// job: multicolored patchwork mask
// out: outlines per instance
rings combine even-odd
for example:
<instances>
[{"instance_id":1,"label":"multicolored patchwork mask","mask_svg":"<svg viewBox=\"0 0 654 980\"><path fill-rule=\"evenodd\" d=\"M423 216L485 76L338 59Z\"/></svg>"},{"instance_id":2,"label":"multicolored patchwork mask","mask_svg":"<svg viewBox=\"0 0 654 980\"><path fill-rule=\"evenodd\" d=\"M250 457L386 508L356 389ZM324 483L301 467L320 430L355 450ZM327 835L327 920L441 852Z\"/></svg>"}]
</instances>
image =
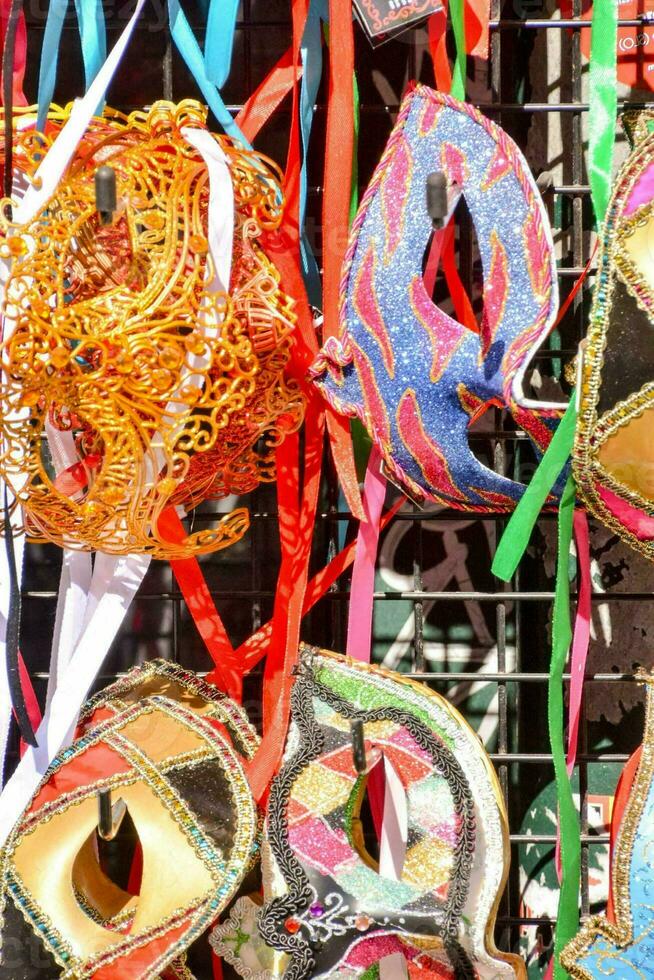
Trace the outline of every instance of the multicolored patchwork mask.
<instances>
[{"instance_id":1,"label":"multicolored patchwork mask","mask_svg":"<svg viewBox=\"0 0 654 980\"><path fill-rule=\"evenodd\" d=\"M611 865L615 922L611 922L604 916L592 916L574 940L566 946L561 956L561 962L575 980L597 980L609 976L615 980L648 980L654 976L654 869L652 858L654 831L654 678L647 676L647 706L643 748L635 778L620 826Z\"/></svg>"},{"instance_id":2,"label":"multicolored patchwork mask","mask_svg":"<svg viewBox=\"0 0 654 980\"><path fill-rule=\"evenodd\" d=\"M259 931L268 946L285 955L277 974L295 980L311 977L368 977L383 958L401 952L415 975L452 980L525 977L520 960L497 953L492 938L496 905L509 866L506 818L497 780L476 735L442 697L409 680L323 651L304 646L292 698L292 722L284 764L271 789L264 854L265 904L259 916ZM367 760L382 757L402 790L404 854L394 877L380 872L363 841L360 814L368 777L354 769L350 722L362 720ZM222 949L234 930L234 921L221 929L218 949ZM242 905L238 913L245 922L249 911ZM266 961L259 951L255 962Z\"/></svg>"},{"instance_id":3,"label":"multicolored patchwork mask","mask_svg":"<svg viewBox=\"0 0 654 980\"><path fill-rule=\"evenodd\" d=\"M619 173L606 216L593 307L584 353L573 467L578 493L586 508L647 557L654 560L654 456L651 434L654 423L654 344L652 340L654 314L654 136L647 125L634 127L636 146Z\"/></svg>"},{"instance_id":4,"label":"multicolored patchwork mask","mask_svg":"<svg viewBox=\"0 0 654 980\"><path fill-rule=\"evenodd\" d=\"M505 132L471 106L418 84L406 95L392 135L355 219L344 272L340 338L327 340L311 371L326 399L341 413L360 418L381 450L390 477L418 502L431 500L469 511L511 510L525 488L485 467L470 450L467 427L491 404L505 405L541 451L547 445L564 406L533 401L523 396L523 381L529 361L553 325L558 303L555 259L548 220L540 195L519 149ZM482 260L484 310L479 334L456 321L433 303L424 285L422 263L433 227L424 203L427 178L434 171L444 172L451 195L462 194L474 223Z\"/></svg>"},{"instance_id":5,"label":"multicolored patchwork mask","mask_svg":"<svg viewBox=\"0 0 654 980\"><path fill-rule=\"evenodd\" d=\"M226 734L236 751L245 759L251 759L259 744L259 738L244 709L212 684L208 683L192 671L187 670L179 665L162 659L155 659L137 666L126 675L102 690L87 702L81 713L79 734L118 714L148 697L162 696L182 704L185 708L206 719Z\"/></svg>"},{"instance_id":6,"label":"multicolored patchwork mask","mask_svg":"<svg viewBox=\"0 0 654 980\"><path fill-rule=\"evenodd\" d=\"M156 662L130 674L90 705L77 740L55 759L0 854L2 907L0 979L64 977L68 980L127 980L157 977L170 967L165 976L184 977L180 953L212 923L232 898L258 852L260 821L244 772L243 759L252 756L258 740L240 710L214 688L174 666ZM139 896L123 890L109 878L97 857L97 791L108 788L117 804L122 801L132 820L141 844L143 866Z\"/></svg>"}]
</instances>

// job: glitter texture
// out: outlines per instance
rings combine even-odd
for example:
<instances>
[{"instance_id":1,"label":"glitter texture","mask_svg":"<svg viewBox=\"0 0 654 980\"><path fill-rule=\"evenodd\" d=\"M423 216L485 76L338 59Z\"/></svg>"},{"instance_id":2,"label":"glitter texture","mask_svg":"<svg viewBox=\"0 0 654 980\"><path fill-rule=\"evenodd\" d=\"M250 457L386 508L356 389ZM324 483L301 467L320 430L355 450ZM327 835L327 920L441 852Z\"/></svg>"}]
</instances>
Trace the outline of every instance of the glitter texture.
<instances>
[{"instance_id":1,"label":"glitter texture","mask_svg":"<svg viewBox=\"0 0 654 980\"><path fill-rule=\"evenodd\" d=\"M551 329L558 306L555 259L547 214L523 155L506 133L471 106L418 84L405 97L398 120L354 222L344 273L340 333L326 342L312 368L312 377L328 401L341 413L360 418L380 448L390 475L418 503L428 499L470 511L510 511L523 493L523 486L483 466L468 445L469 407L503 403L520 419L539 452L546 446L565 406L528 404L521 391L524 373L533 353ZM451 186L458 184L474 223L483 267L484 310L479 334L467 328L434 305L423 283L422 262L433 228L425 204L425 187L428 176L440 167Z\"/></svg>"},{"instance_id":2,"label":"glitter texture","mask_svg":"<svg viewBox=\"0 0 654 980\"><path fill-rule=\"evenodd\" d=\"M292 697L292 725L283 766L271 789L265 864L273 871L265 876L265 903L258 923L266 943L291 957L285 976L293 980L339 976L361 977L384 956L401 950L411 964L411 976L501 978L522 976L516 957L498 955L492 944L494 906L506 874L508 858L506 819L496 778L476 735L441 696L404 678L305 646ZM365 780L354 771L348 721L357 716L363 720L367 752L382 751L393 763L407 795L408 846L400 881L379 875L369 857L361 853L356 822ZM338 797L330 798L324 787L337 774ZM292 937L283 925L291 917L302 924ZM293 807L298 784L301 788L302 808ZM348 801L342 801L342 779L349 784ZM308 772L316 796L309 800ZM311 914L317 904L325 910L321 917ZM409 936L420 937L419 947L412 944Z\"/></svg>"}]
</instances>

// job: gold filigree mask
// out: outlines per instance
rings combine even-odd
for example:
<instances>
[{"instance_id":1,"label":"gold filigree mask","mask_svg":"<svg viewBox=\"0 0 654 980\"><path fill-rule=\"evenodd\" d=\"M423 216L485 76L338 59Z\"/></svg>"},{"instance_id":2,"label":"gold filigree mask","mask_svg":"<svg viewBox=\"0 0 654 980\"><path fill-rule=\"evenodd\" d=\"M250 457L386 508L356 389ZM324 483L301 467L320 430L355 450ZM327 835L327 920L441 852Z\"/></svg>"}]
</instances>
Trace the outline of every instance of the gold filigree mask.
<instances>
[{"instance_id":1,"label":"gold filigree mask","mask_svg":"<svg viewBox=\"0 0 654 980\"><path fill-rule=\"evenodd\" d=\"M303 402L298 386L284 377L295 319L291 300L280 290L279 275L260 245L260 236L280 226L282 199L274 164L222 137L212 137L225 158L234 194L232 269L228 291L212 288L216 270L209 243L209 168L188 138L189 130L206 130L206 112L197 102L161 103L126 116L109 109L92 121L64 179L44 208L25 226L14 225L4 207L2 257L10 264L5 293L0 471L22 506L29 536L71 547L116 553L145 552L163 559L215 551L238 540L248 527L247 510L239 507L212 529L200 531L173 545L156 528L163 509L173 502L194 505L207 497L251 490L261 479L274 479L273 447L302 422ZM71 110L53 111L45 137L28 128L16 130L15 164L29 181ZM116 173L117 208L110 223L103 225L95 203L95 172L107 163Z\"/></svg>"}]
</instances>

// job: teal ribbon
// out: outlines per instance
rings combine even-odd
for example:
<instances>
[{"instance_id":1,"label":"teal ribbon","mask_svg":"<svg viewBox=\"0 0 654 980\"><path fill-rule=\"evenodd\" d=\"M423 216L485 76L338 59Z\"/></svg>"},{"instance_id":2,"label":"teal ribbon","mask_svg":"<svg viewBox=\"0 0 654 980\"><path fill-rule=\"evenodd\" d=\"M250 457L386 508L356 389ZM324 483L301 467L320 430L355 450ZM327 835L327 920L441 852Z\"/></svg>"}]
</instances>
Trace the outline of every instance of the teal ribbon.
<instances>
[{"instance_id":1,"label":"teal ribbon","mask_svg":"<svg viewBox=\"0 0 654 980\"><path fill-rule=\"evenodd\" d=\"M41 55L37 97L38 103L37 130L43 131L48 111L53 98L57 72L59 47L63 25L68 8L68 0L50 0L43 39Z\"/></svg>"},{"instance_id":2,"label":"teal ribbon","mask_svg":"<svg viewBox=\"0 0 654 980\"><path fill-rule=\"evenodd\" d=\"M205 68L208 79L218 88L222 88L229 76L231 68L236 23L239 0L210 0L208 11L204 53Z\"/></svg>"},{"instance_id":3,"label":"teal ribbon","mask_svg":"<svg viewBox=\"0 0 654 980\"><path fill-rule=\"evenodd\" d=\"M592 200L598 227L602 224L610 199L617 112L617 31L618 9L617 0L594 0L592 14L590 67L589 125L589 156L588 169Z\"/></svg>"},{"instance_id":4,"label":"teal ribbon","mask_svg":"<svg viewBox=\"0 0 654 980\"><path fill-rule=\"evenodd\" d=\"M202 51L178 0L168 0L169 21L173 40L179 52L196 82L208 106L227 135L251 150L251 146L235 122L227 108L217 87L209 76Z\"/></svg>"},{"instance_id":5,"label":"teal ribbon","mask_svg":"<svg viewBox=\"0 0 654 980\"><path fill-rule=\"evenodd\" d=\"M75 0L85 74L85 88L88 89L107 58L106 27L102 0Z\"/></svg>"},{"instance_id":6,"label":"teal ribbon","mask_svg":"<svg viewBox=\"0 0 654 980\"><path fill-rule=\"evenodd\" d=\"M59 49L63 27L68 10L68 0L51 0L48 10L41 52L37 98L38 102L37 128L43 132L48 111L53 99L58 67ZM101 0L75 0L85 77L85 88L89 87L106 59L106 27L103 8ZM102 112L102 104L97 111Z\"/></svg>"}]
</instances>

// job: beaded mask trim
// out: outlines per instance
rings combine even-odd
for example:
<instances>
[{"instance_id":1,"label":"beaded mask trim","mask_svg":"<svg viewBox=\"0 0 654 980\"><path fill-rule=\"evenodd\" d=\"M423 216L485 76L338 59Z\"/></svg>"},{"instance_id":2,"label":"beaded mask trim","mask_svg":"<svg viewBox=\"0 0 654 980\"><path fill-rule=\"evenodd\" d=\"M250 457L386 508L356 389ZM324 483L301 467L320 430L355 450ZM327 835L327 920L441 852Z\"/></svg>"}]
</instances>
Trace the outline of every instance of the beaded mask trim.
<instances>
[{"instance_id":1,"label":"beaded mask trim","mask_svg":"<svg viewBox=\"0 0 654 980\"><path fill-rule=\"evenodd\" d=\"M267 817L265 895L268 900L259 918L259 930L268 945L289 956L284 976L290 980L337 975L361 976L369 966L365 957L378 959L414 940L437 958L440 970L458 980L473 979L483 963L499 977L525 976L517 958L497 956L491 937L496 905L506 870L506 821L499 799L499 788L477 739L454 710L438 695L397 675L355 663L324 651L303 647L299 674L292 695L292 723L284 765L272 786ZM400 879L394 880L378 874L368 854L361 850L357 815L366 781L353 770L350 720L363 720L368 755L381 752L402 778L407 800L407 850Z\"/></svg>"},{"instance_id":2,"label":"beaded mask trim","mask_svg":"<svg viewBox=\"0 0 654 980\"><path fill-rule=\"evenodd\" d=\"M654 367L648 354L652 342L641 330L651 330L654 316L654 290L637 253L647 255L649 230L654 220L651 184L654 137L646 127L635 131L639 141L618 175L606 217L600 248L599 264L589 328L583 352L578 417L573 456L573 469L579 497L588 510L649 559L654 559L654 484L652 480L653 460L648 457L647 439L635 454L624 440L628 430L636 434L640 418L642 426L645 413L654 409Z\"/></svg>"},{"instance_id":3,"label":"beaded mask trim","mask_svg":"<svg viewBox=\"0 0 654 980\"><path fill-rule=\"evenodd\" d=\"M119 962L126 965L137 950L146 957L146 965L139 959L139 977L154 978L212 922L231 899L258 848L259 819L240 760L227 740L217 731L210 719L205 719L166 697L152 696L94 727L56 757L25 813L1 853L3 890L2 901L11 900L63 970L64 980L84 980ZM172 819L186 839L188 846L208 873L211 887L198 894L190 904L170 910L164 919L132 936L107 932L105 948L89 956L75 953L76 943L56 926L61 913L55 908L47 910L35 900L18 867L24 842L53 818L77 820L76 807L94 796L99 787L109 787L129 798L129 785L144 785L168 813L163 819ZM169 718L181 734L186 734L207 749L192 761L182 752L182 769L175 765L176 751L174 745L164 755L165 763L148 755L135 740L122 733L149 716L155 726L160 715ZM213 770L224 786L235 829L227 851L222 849L210 828L212 801L206 786L202 793L193 793L193 805L189 804L184 787L201 775L207 780ZM92 770L95 757L99 766L106 765L107 751L119 771L108 777L66 789L66 778L82 760L85 770ZM205 815L197 809L203 798L208 809ZM175 862L175 855L167 853L164 860Z\"/></svg>"}]
</instances>

